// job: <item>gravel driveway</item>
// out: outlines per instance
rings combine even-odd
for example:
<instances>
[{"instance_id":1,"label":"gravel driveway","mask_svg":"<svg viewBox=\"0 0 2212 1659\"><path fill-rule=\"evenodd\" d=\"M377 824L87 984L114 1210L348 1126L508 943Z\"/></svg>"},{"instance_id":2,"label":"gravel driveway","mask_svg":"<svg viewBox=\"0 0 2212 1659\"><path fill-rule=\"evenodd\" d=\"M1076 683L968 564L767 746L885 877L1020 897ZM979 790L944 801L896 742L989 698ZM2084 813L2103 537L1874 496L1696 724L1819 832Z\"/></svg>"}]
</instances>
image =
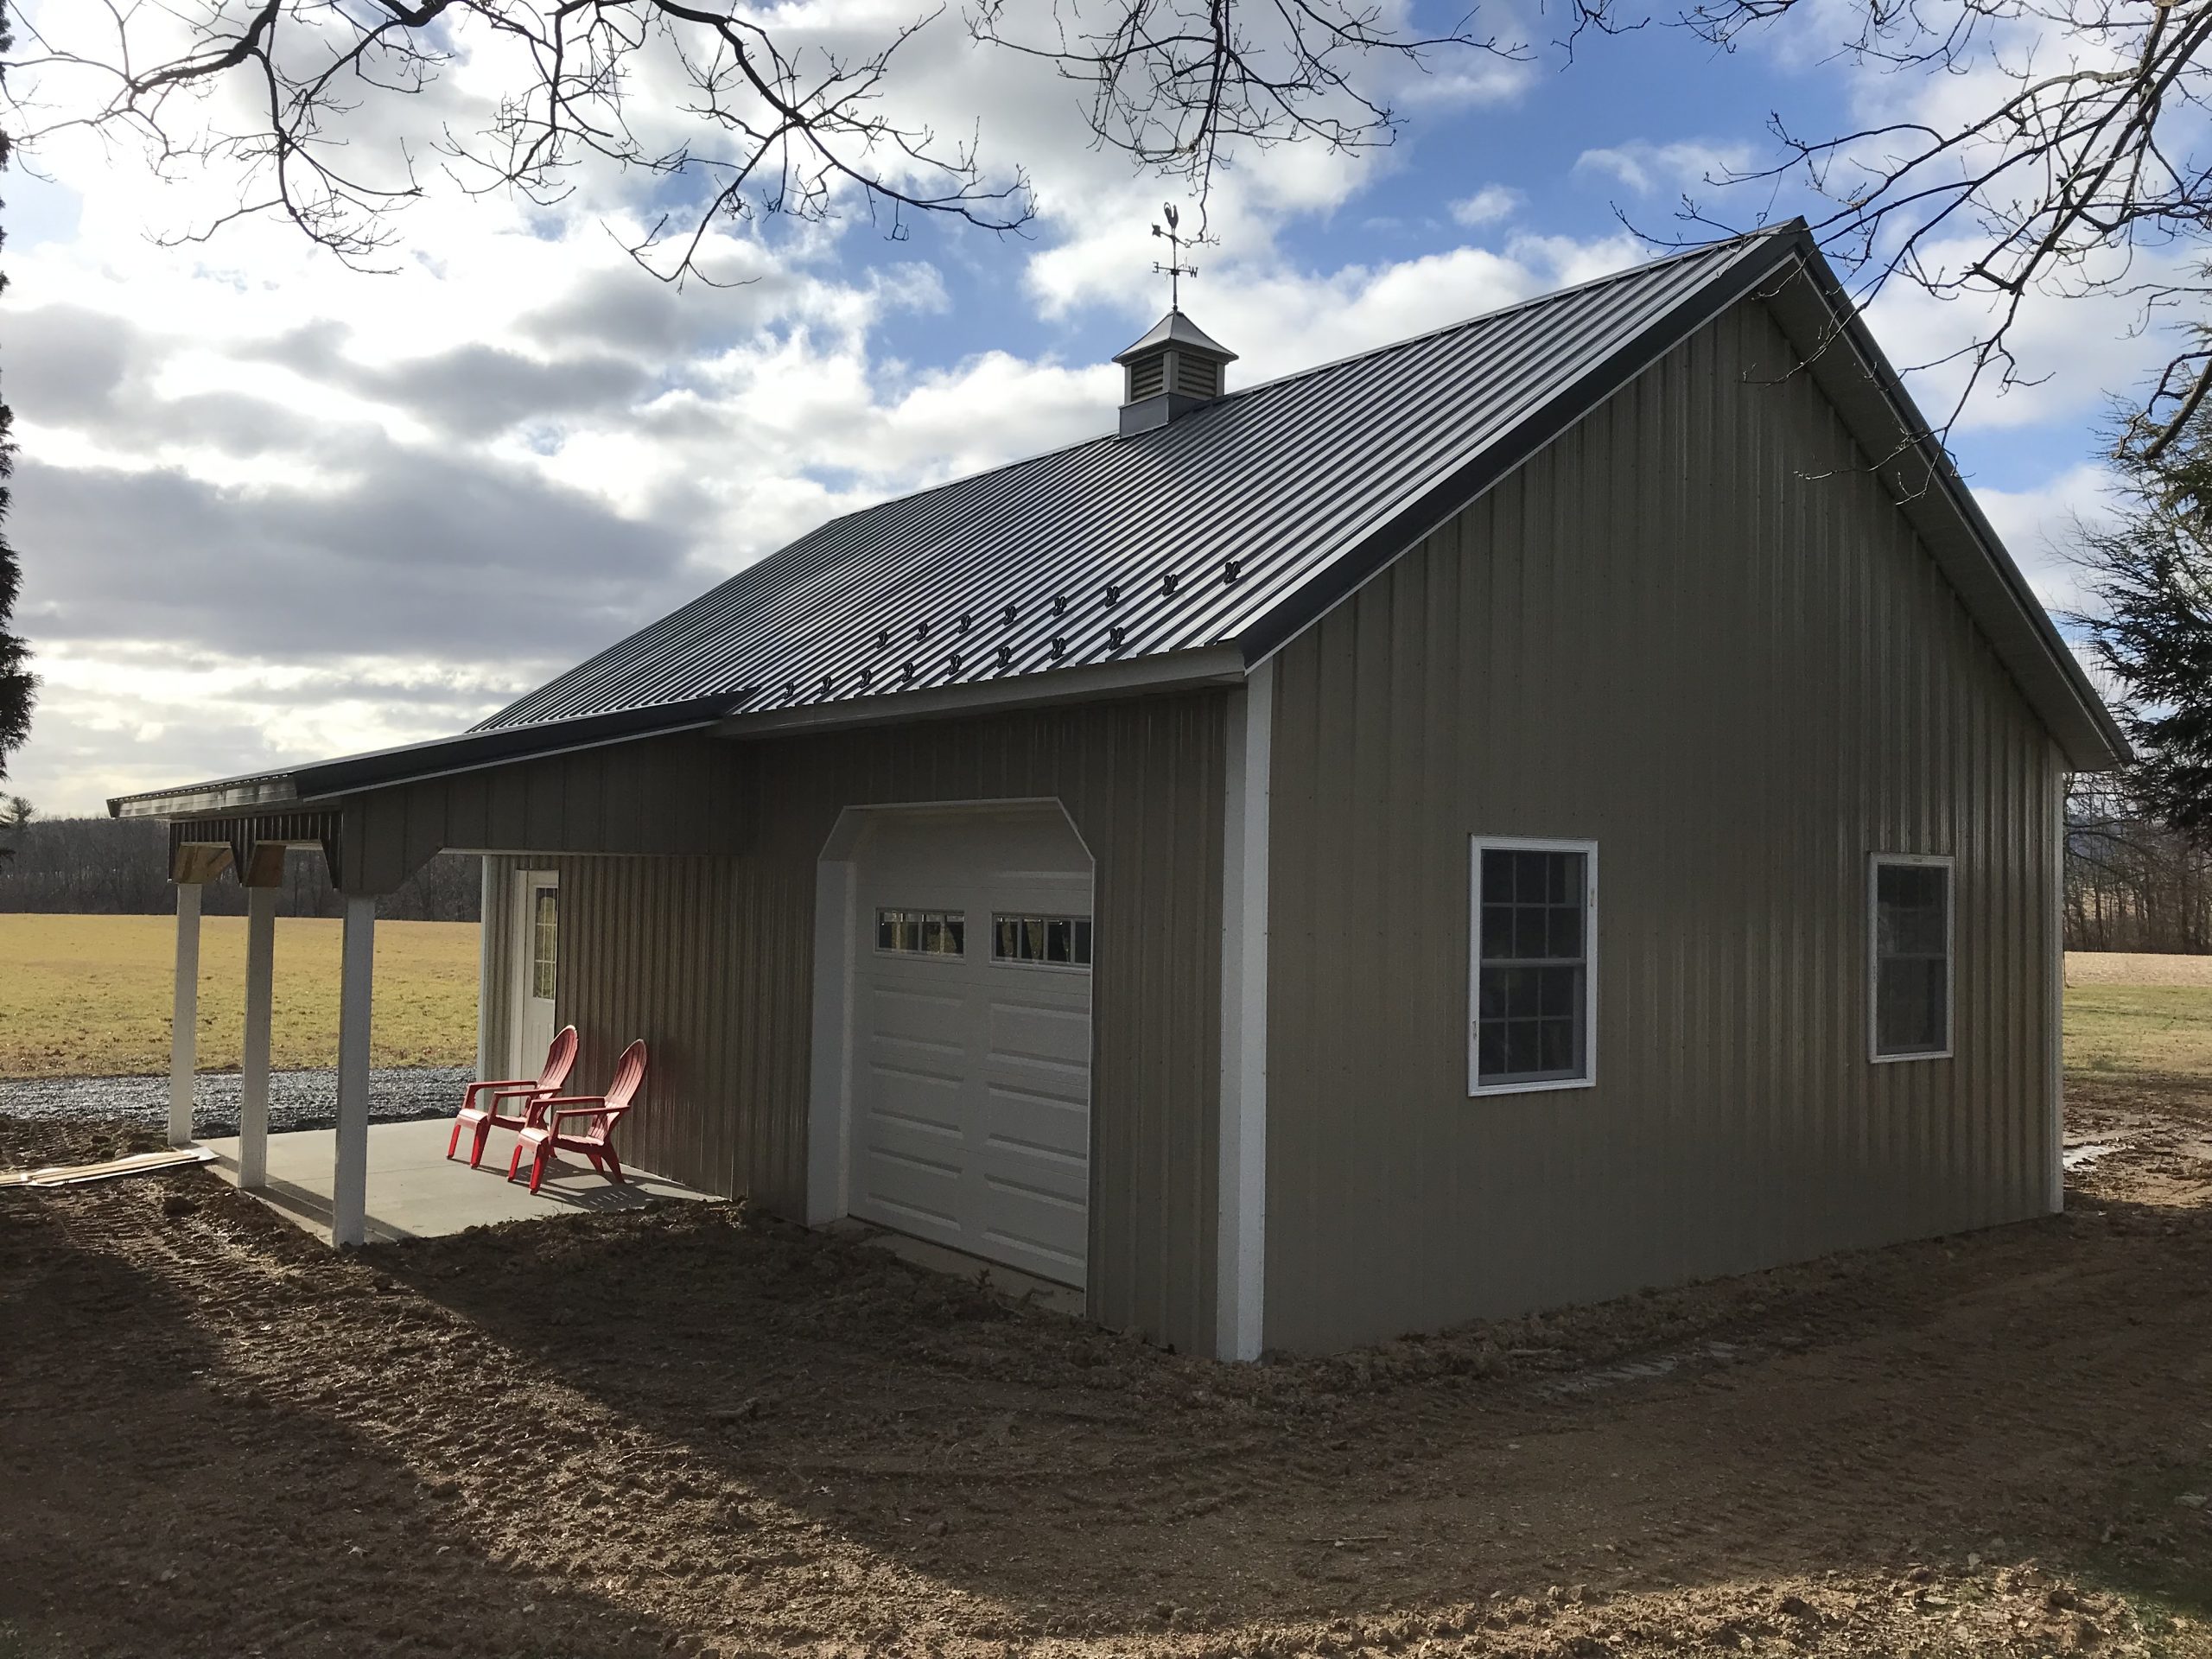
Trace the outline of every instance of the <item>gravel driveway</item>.
<instances>
[{"instance_id":1,"label":"gravel driveway","mask_svg":"<svg viewBox=\"0 0 2212 1659\"><path fill-rule=\"evenodd\" d=\"M167 1122L168 1078L165 1075L0 1081L0 1115L46 1122L92 1118L116 1119L159 1125ZM390 1068L372 1072L372 1121L402 1120L442 1114L454 1109L473 1073L466 1068ZM332 1127L335 1120L336 1075L334 1068L271 1072L268 1126L274 1132ZM233 1073L203 1073L196 1078L194 1128L203 1139L238 1134L241 1077Z\"/></svg>"}]
</instances>

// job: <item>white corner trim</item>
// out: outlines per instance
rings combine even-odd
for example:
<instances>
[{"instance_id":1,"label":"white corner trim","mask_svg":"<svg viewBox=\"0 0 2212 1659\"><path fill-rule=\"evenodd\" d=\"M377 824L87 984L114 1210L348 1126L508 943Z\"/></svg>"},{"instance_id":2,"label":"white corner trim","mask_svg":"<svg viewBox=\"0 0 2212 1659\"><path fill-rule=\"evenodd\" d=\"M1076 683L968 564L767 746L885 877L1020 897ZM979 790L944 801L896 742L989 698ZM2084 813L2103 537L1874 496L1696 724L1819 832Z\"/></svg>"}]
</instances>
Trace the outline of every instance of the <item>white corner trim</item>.
<instances>
[{"instance_id":1,"label":"white corner trim","mask_svg":"<svg viewBox=\"0 0 2212 1659\"><path fill-rule=\"evenodd\" d=\"M808 1122L806 1224L821 1226L848 1214L852 1082L851 1071L856 871L847 853L853 837L845 830L853 815L849 808L817 866L812 1033Z\"/></svg>"},{"instance_id":2,"label":"white corner trim","mask_svg":"<svg viewBox=\"0 0 2212 1659\"><path fill-rule=\"evenodd\" d=\"M1268 943L1268 861L1274 667L1263 663L1228 701L1224 841L1220 1115L1216 1352L1223 1359L1253 1360L1262 1352L1264 1328Z\"/></svg>"},{"instance_id":3,"label":"white corner trim","mask_svg":"<svg viewBox=\"0 0 2212 1659\"><path fill-rule=\"evenodd\" d=\"M2067 761L2062 745L2052 745L2056 783L2053 791L2052 887L2048 924L2050 929L2047 1052L2048 1081L2048 1211L2055 1215L2064 1211L2064 1103L2063 1051L2065 976L2065 874L2067 848Z\"/></svg>"},{"instance_id":4,"label":"white corner trim","mask_svg":"<svg viewBox=\"0 0 2212 1659\"><path fill-rule=\"evenodd\" d=\"M481 1082L499 1075L492 1069L497 1062L491 1052L493 1000L504 988L494 987L495 931L506 925L507 920L502 902L505 890L499 882L491 854L481 857L480 878L480 929L478 1034L475 1077Z\"/></svg>"}]
</instances>

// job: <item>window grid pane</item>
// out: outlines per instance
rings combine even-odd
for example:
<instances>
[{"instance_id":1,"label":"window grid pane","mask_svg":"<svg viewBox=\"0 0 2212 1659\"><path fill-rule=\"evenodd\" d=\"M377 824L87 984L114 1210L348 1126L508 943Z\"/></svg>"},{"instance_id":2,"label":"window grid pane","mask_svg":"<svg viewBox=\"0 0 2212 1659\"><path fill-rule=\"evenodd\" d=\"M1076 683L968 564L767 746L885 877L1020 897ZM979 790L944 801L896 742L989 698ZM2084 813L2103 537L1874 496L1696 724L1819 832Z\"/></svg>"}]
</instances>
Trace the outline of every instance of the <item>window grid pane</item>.
<instances>
[{"instance_id":1,"label":"window grid pane","mask_svg":"<svg viewBox=\"0 0 2212 1659\"><path fill-rule=\"evenodd\" d=\"M1586 854L1580 851L1484 848L1480 860L1479 973L1477 992L1477 1078L1480 1085L1578 1079L1587 1075Z\"/></svg>"},{"instance_id":2,"label":"window grid pane","mask_svg":"<svg viewBox=\"0 0 2212 1659\"><path fill-rule=\"evenodd\" d=\"M1074 915L995 914L993 931L994 958L1000 961L1046 963L1073 968L1090 967L1092 931L1090 918Z\"/></svg>"},{"instance_id":3,"label":"window grid pane","mask_svg":"<svg viewBox=\"0 0 2212 1659\"><path fill-rule=\"evenodd\" d=\"M1873 1018L1875 1029L1874 1051L1878 1057L1942 1054L1948 1047L1949 938L1949 869L1948 866L1878 862L1875 872Z\"/></svg>"},{"instance_id":4,"label":"window grid pane","mask_svg":"<svg viewBox=\"0 0 2212 1659\"><path fill-rule=\"evenodd\" d=\"M531 996L550 1000L555 995L557 944L557 889L540 887L533 891L531 939Z\"/></svg>"},{"instance_id":5,"label":"window grid pane","mask_svg":"<svg viewBox=\"0 0 2212 1659\"><path fill-rule=\"evenodd\" d=\"M880 950L906 954L957 957L964 955L964 912L891 908L879 908L877 914L877 947Z\"/></svg>"}]
</instances>

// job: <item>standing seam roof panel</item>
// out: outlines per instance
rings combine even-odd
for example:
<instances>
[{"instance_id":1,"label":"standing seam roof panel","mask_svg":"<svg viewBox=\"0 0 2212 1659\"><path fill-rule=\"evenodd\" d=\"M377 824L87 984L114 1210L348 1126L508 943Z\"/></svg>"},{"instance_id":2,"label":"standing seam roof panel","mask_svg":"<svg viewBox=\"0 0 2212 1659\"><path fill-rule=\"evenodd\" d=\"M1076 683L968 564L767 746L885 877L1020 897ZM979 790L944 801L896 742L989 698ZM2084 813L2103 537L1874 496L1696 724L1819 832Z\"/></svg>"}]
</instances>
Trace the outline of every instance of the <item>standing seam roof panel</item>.
<instances>
[{"instance_id":1,"label":"standing seam roof panel","mask_svg":"<svg viewBox=\"0 0 2212 1659\"><path fill-rule=\"evenodd\" d=\"M728 694L733 712L825 702L1167 653L1232 639L1341 556L1506 438L1764 238L1747 238L1686 254L1225 397L1154 431L1126 440L1105 436L856 512L828 523L481 722L481 731Z\"/></svg>"}]
</instances>

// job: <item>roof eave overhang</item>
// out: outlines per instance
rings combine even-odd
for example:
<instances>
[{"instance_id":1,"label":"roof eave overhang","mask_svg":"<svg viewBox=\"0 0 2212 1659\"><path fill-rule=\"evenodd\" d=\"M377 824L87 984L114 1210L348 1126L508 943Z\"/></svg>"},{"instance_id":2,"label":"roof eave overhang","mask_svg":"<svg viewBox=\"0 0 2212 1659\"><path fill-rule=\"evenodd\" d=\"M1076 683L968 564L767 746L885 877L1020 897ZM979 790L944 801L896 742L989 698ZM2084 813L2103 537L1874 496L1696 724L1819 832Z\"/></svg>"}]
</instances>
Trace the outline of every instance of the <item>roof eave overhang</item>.
<instances>
[{"instance_id":1,"label":"roof eave overhang","mask_svg":"<svg viewBox=\"0 0 2212 1659\"><path fill-rule=\"evenodd\" d=\"M111 817L175 819L226 814L276 805L319 804L372 789L423 782L479 770L643 739L706 729L721 718L737 696L723 692L701 699L523 726L474 731L414 745L304 765L291 770L113 798L108 803Z\"/></svg>"},{"instance_id":2,"label":"roof eave overhang","mask_svg":"<svg viewBox=\"0 0 2212 1659\"><path fill-rule=\"evenodd\" d=\"M826 701L730 715L715 724L715 734L733 738L762 737L829 728L894 723L909 720L949 717L1237 683L1246 677L1246 661L1242 649L1231 642L1103 664L1086 664L992 680Z\"/></svg>"},{"instance_id":3,"label":"roof eave overhang","mask_svg":"<svg viewBox=\"0 0 2212 1659\"><path fill-rule=\"evenodd\" d=\"M110 816L120 818L169 818L241 811L294 804L299 800L293 774L277 773L265 777L224 781L108 798Z\"/></svg>"},{"instance_id":4,"label":"roof eave overhang","mask_svg":"<svg viewBox=\"0 0 2212 1659\"><path fill-rule=\"evenodd\" d=\"M1246 673L1243 655L1235 645L1218 645L1109 664L1085 665L996 680L733 715L728 710L743 693L533 725L477 731L413 746L320 762L286 771L114 798L107 803L112 817L171 820L219 817L279 806L315 805L362 792L623 742L700 730L728 739L1032 708L1240 682Z\"/></svg>"}]
</instances>

